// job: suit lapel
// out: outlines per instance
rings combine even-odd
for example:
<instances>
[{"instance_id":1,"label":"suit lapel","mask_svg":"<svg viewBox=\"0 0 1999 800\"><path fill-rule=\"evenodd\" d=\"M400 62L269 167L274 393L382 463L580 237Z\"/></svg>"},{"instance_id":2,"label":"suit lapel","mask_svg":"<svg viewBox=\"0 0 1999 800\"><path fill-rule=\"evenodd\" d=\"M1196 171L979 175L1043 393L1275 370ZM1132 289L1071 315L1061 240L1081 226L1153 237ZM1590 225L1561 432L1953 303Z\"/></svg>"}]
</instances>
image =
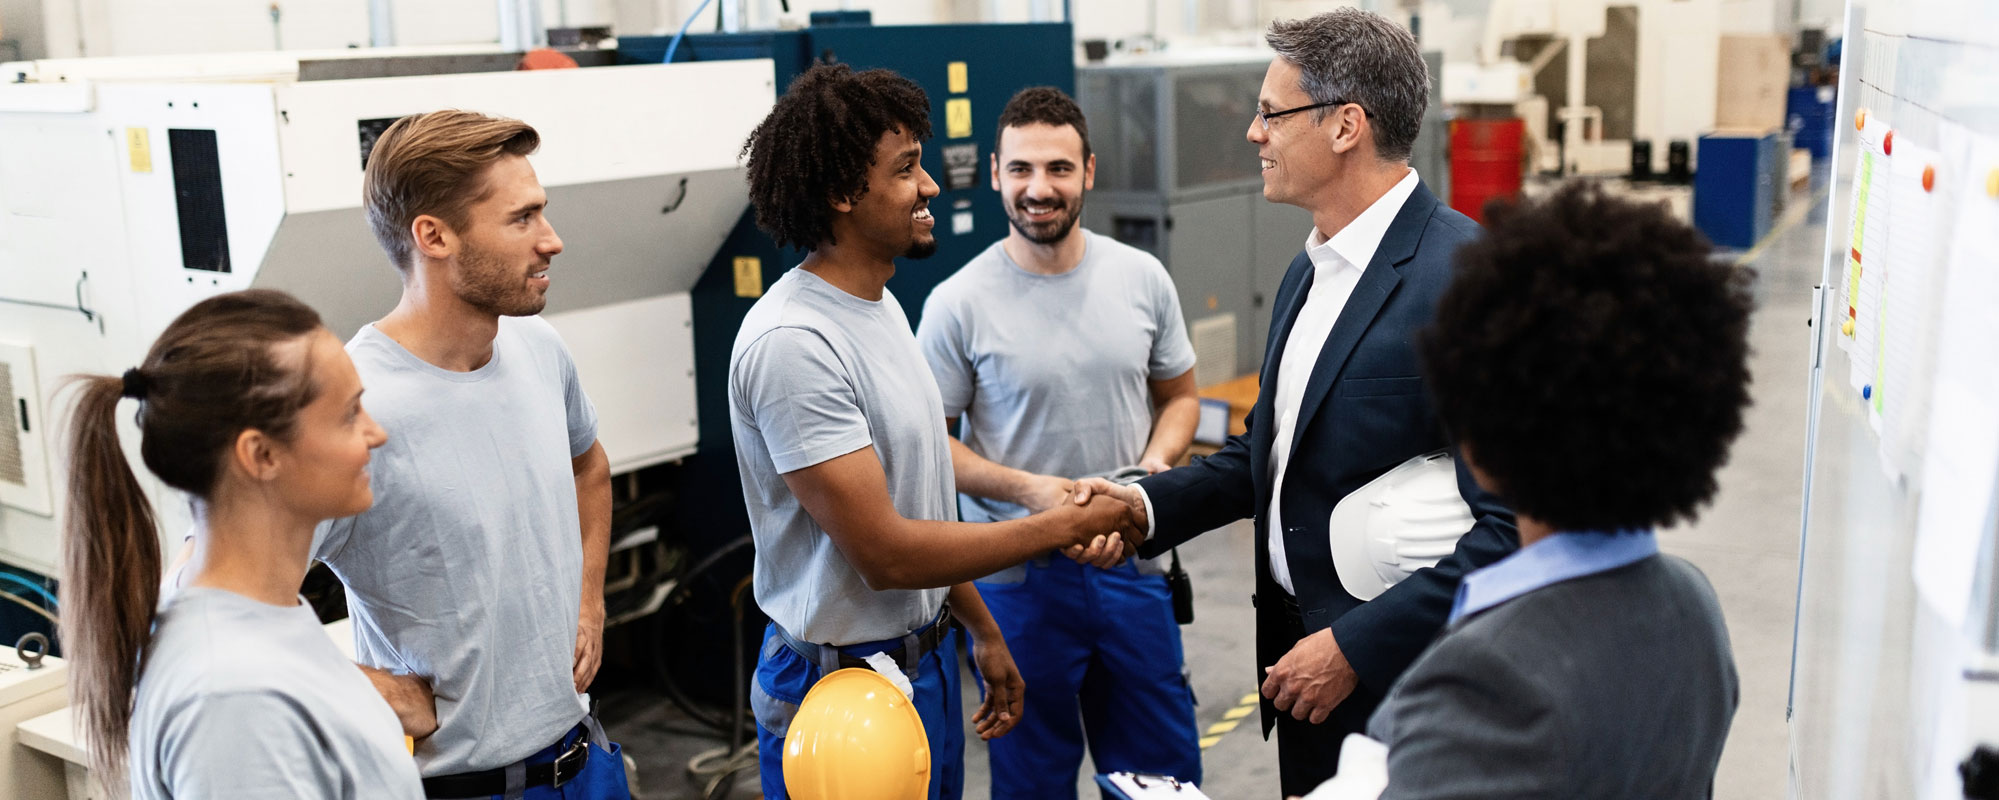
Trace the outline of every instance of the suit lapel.
<instances>
[{"instance_id":1,"label":"suit lapel","mask_svg":"<svg viewBox=\"0 0 1999 800\"><path fill-rule=\"evenodd\" d=\"M1314 273L1307 255L1301 252L1294 260L1286 275L1301 274L1288 294L1280 290L1278 298L1280 316L1276 317L1277 331L1267 344L1260 380L1259 396L1253 412L1259 417L1257 430L1269 432L1274 438L1275 424L1274 406L1277 374L1283 348L1302 309L1314 279ZM1267 486L1272 478L1268 473L1270 451L1275 442L1265 438L1260 452L1252 448L1252 459L1258 486Z\"/></svg>"},{"instance_id":2,"label":"suit lapel","mask_svg":"<svg viewBox=\"0 0 1999 800\"><path fill-rule=\"evenodd\" d=\"M1307 384L1293 433L1289 458L1295 458L1298 444L1362 336L1382 309L1400 281L1399 267L1413 257L1425 226L1437 202L1419 181L1389 227L1325 341Z\"/></svg>"}]
</instances>

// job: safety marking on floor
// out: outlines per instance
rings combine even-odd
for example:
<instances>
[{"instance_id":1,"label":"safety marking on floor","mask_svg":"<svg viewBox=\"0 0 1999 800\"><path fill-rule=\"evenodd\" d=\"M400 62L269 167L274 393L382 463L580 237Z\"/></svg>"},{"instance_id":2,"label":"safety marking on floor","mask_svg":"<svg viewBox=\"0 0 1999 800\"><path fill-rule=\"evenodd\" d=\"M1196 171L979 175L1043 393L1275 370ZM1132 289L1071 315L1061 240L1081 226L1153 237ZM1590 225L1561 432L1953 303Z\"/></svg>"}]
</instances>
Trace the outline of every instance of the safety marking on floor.
<instances>
[{"instance_id":1,"label":"safety marking on floor","mask_svg":"<svg viewBox=\"0 0 1999 800\"><path fill-rule=\"evenodd\" d=\"M1223 719L1208 727L1199 742L1200 749L1206 750L1216 744L1228 733L1238 727L1243 719L1256 712L1261 699L1255 692L1243 696L1239 703L1224 713Z\"/></svg>"}]
</instances>

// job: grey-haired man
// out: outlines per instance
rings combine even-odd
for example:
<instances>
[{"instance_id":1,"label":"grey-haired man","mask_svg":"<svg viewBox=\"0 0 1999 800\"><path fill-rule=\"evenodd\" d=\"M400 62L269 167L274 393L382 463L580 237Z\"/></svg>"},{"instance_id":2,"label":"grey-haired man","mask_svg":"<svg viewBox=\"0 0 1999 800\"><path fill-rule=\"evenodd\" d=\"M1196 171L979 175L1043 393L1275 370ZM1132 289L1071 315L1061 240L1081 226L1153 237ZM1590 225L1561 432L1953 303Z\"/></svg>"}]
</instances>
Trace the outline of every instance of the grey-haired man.
<instances>
[{"instance_id":1,"label":"grey-haired man","mask_svg":"<svg viewBox=\"0 0 1999 800\"><path fill-rule=\"evenodd\" d=\"M1151 531L1139 554L1149 557L1237 519L1256 518L1258 643L1264 731L1278 731L1281 784L1286 795L1303 795L1332 775L1344 735L1361 731L1382 696L1443 626L1461 575L1518 549L1511 513L1459 468L1459 489L1475 520L1451 556L1364 603L1343 588L1334 565L1328 533L1331 510L1345 496L1405 460L1448 446L1425 391L1413 344L1451 278L1453 251L1480 233L1476 223L1436 200L1407 164L1428 98L1429 75L1412 34L1379 15L1349 8L1273 25L1265 38L1275 51L1245 136L1258 147L1266 199L1311 211L1315 225L1279 288L1258 401L1247 420L1247 432L1231 438L1219 453L1126 487L1090 480L1084 486L1123 498Z\"/></svg>"}]
</instances>

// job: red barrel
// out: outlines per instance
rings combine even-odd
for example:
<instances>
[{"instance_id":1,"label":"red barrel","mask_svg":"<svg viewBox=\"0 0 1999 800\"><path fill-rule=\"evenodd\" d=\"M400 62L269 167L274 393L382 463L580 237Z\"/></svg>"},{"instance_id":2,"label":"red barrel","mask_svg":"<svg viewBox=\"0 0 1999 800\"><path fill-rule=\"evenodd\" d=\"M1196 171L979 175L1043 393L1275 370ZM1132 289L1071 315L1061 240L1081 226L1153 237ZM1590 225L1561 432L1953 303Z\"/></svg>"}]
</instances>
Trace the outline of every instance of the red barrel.
<instances>
[{"instance_id":1,"label":"red barrel","mask_svg":"<svg viewBox=\"0 0 1999 800\"><path fill-rule=\"evenodd\" d=\"M1486 203L1493 198L1513 198L1518 194L1522 180L1522 141L1525 122L1518 118L1499 119L1462 119L1451 122L1451 207L1482 223L1482 212Z\"/></svg>"}]
</instances>

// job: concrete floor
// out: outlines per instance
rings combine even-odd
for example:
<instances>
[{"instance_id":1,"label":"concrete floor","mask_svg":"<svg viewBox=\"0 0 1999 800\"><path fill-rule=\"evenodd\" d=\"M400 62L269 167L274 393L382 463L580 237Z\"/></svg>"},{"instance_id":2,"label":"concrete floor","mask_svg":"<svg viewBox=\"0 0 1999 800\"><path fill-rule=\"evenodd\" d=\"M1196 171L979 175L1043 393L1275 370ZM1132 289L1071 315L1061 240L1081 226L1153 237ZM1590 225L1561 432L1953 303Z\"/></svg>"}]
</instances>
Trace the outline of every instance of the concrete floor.
<instances>
[{"instance_id":1,"label":"concrete floor","mask_svg":"<svg viewBox=\"0 0 1999 800\"><path fill-rule=\"evenodd\" d=\"M1718 591L1729 626L1743 695L1717 777L1718 800L1761 800L1786 796L1789 738L1786 709L1798 569L1798 534L1804 445L1810 302L1824 246L1824 202L1800 193L1778 231L1753 256L1760 304L1752 331L1754 391L1746 429L1720 479L1721 494L1697 524L1661 533L1663 548L1700 566ZM1255 688L1252 615L1249 606L1253 544L1248 523L1239 523L1197 539L1181 551L1197 591L1197 621L1182 630L1198 701L1197 716L1204 732ZM694 754L718 744L676 709L646 691L626 688L605 694L605 718L613 738L622 742L639 763L644 800L700 797L701 783L688 777L685 765ZM1204 751L1204 792L1218 800L1277 798L1276 747L1262 740L1253 715ZM967 748L967 799L988 796L986 749L973 738ZM760 797L752 771L726 796L735 800ZM1078 776L1079 797L1095 798L1089 778Z\"/></svg>"}]
</instances>

